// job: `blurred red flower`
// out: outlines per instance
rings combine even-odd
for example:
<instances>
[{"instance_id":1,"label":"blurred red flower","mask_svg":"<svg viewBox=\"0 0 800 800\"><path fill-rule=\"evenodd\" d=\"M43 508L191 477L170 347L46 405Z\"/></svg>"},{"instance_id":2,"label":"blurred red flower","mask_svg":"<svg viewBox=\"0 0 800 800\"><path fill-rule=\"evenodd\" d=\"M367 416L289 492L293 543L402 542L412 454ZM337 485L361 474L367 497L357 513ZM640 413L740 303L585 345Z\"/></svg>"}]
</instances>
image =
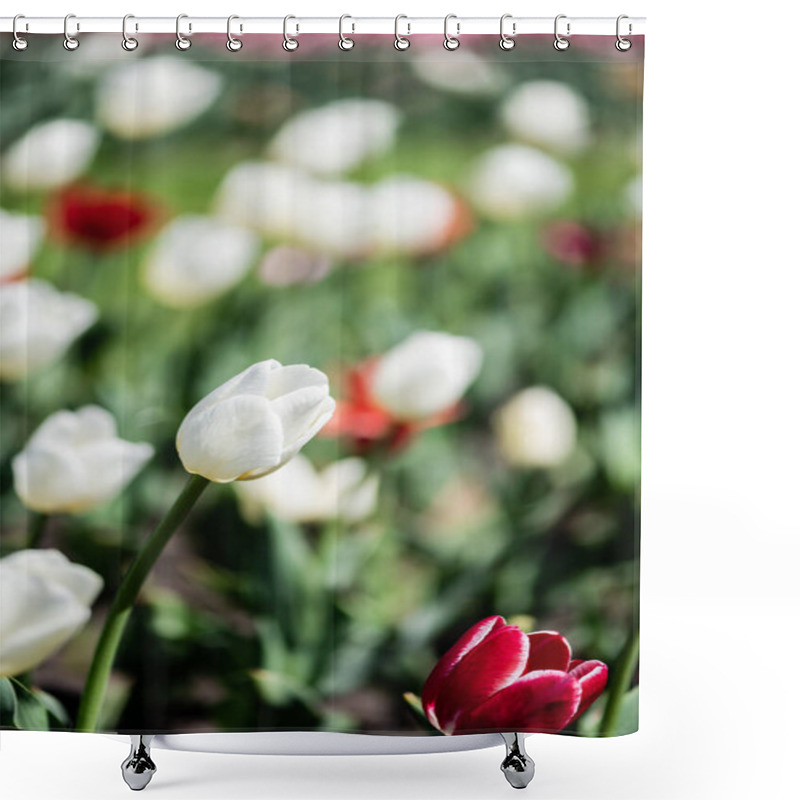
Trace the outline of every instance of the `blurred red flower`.
<instances>
[{"instance_id":1,"label":"blurred red flower","mask_svg":"<svg viewBox=\"0 0 800 800\"><path fill-rule=\"evenodd\" d=\"M345 377L345 397L337 400L334 416L322 430L322 436L340 437L350 442L354 451L361 455L375 450L384 449L390 452L397 452L407 445L419 431L445 424L457 418L459 414L459 405L455 406L442 413L422 421L412 422L397 419L376 401L370 390L371 377L377 365L377 359L369 359L349 370Z\"/></svg>"},{"instance_id":2,"label":"blurred red flower","mask_svg":"<svg viewBox=\"0 0 800 800\"><path fill-rule=\"evenodd\" d=\"M77 184L68 187L56 194L50 202L48 215L50 228L53 234L67 242L98 250L104 250L126 246L145 235L153 226L158 216L157 208L149 199L137 194L84 184Z\"/></svg>"},{"instance_id":3,"label":"blurred red flower","mask_svg":"<svg viewBox=\"0 0 800 800\"><path fill-rule=\"evenodd\" d=\"M606 665L599 661L572 660L570 644L559 633L548 631L525 634L519 627L507 624L502 616L492 616L481 621L468 630L439 661L426 682L422 695L423 708L430 723L446 734L462 734L492 731L505 732L558 732L588 709L605 688L608 672Z\"/></svg>"},{"instance_id":4,"label":"blurred red flower","mask_svg":"<svg viewBox=\"0 0 800 800\"><path fill-rule=\"evenodd\" d=\"M555 221L545 227L542 233L542 245L545 251L554 259L569 266L582 267L596 266L606 255L607 244L602 233L579 223L570 221Z\"/></svg>"}]
</instances>

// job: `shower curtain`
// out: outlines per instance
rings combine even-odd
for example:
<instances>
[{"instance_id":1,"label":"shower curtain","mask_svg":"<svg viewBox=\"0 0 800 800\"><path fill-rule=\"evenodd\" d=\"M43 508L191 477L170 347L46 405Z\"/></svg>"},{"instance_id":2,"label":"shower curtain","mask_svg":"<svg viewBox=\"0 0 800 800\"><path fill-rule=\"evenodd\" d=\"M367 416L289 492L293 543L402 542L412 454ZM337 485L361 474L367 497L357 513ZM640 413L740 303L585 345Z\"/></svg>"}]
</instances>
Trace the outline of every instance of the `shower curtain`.
<instances>
[{"instance_id":1,"label":"shower curtain","mask_svg":"<svg viewBox=\"0 0 800 800\"><path fill-rule=\"evenodd\" d=\"M68 52L58 38L34 37L24 53L0 39L0 492L1 496L0 721L7 728L125 732L316 731L435 735L515 731L610 736L637 730L642 37L621 53L613 35L576 37L560 52L548 36L519 37L513 50L498 49L498 36L469 36L448 53L439 37L417 35L403 52L386 36L356 36L352 50L340 51L337 36L305 35L292 53L274 36L245 37L242 49L229 52L224 35L193 36L191 47L178 53L172 37L151 35L126 52L118 34L87 34Z\"/></svg>"}]
</instances>

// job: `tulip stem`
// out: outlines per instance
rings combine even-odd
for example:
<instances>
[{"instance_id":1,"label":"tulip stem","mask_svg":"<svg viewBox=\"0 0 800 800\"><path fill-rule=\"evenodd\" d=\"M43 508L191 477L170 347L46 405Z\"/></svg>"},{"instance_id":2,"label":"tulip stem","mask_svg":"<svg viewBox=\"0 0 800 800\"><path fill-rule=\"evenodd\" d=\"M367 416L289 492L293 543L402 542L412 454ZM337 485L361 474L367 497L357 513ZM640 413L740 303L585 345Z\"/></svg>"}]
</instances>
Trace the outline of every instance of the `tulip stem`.
<instances>
[{"instance_id":1,"label":"tulip stem","mask_svg":"<svg viewBox=\"0 0 800 800\"><path fill-rule=\"evenodd\" d=\"M28 535L26 549L34 549L39 547L47 526L48 516L40 512L33 512L29 515L27 529Z\"/></svg>"},{"instance_id":2,"label":"tulip stem","mask_svg":"<svg viewBox=\"0 0 800 800\"><path fill-rule=\"evenodd\" d=\"M598 728L597 736L611 736L616 735L624 697L629 689L638 660L639 648L639 632L638 626L631 633L616 663L603 715Z\"/></svg>"},{"instance_id":3,"label":"tulip stem","mask_svg":"<svg viewBox=\"0 0 800 800\"><path fill-rule=\"evenodd\" d=\"M109 678L120 642L135 601L151 569L176 529L183 521L210 481L194 474L190 479L173 505L144 544L125 575L110 608L94 653L81 701L76 724L76 731L89 732L96 730Z\"/></svg>"}]
</instances>

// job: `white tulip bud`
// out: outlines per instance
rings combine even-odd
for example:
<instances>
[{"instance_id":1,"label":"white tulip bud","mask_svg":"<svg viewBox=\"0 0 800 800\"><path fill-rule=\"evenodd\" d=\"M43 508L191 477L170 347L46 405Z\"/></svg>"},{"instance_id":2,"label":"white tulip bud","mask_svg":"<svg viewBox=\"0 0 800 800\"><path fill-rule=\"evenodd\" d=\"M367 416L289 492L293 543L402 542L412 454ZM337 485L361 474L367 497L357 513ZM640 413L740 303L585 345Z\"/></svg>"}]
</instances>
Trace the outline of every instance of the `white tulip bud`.
<instances>
[{"instance_id":1,"label":"white tulip bud","mask_svg":"<svg viewBox=\"0 0 800 800\"><path fill-rule=\"evenodd\" d=\"M258 245L258 238L252 231L202 216L186 215L173 220L157 237L152 251L143 266L142 280L149 293L164 305L175 308L186 308L198 306L213 299L228 290L242 279L256 256Z\"/></svg>"},{"instance_id":2,"label":"white tulip bud","mask_svg":"<svg viewBox=\"0 0 800 800\"><path fill-rule=\"evenodd\" d=\"M23 275L29 266L43 236L43 223L40 217L10 212L0 209L0 283Z\"/></svg>"},{"instance_id":3,"label":"white tulip bud","mask_svg":"<svg viewBox=\"0 0 800 800\"><path fill-rule=\"evenodd\" d=\"M572 176L567 168L541 151L523 145L509 144L492 148L479 159L472 173L470 184L470 195L476 207L488 217L500 221L513 221L530 214L550 211L564 202L572 190Z\"/></svg>"},{"instance_id":4,"label":"white tulip bud","mask_svg":"<svg viewBox=\"0 0 800 800\"><path fill-rule=\"evenodd\" d=\"M50 364L59 358L75 339L94 323L98 314L96 307L89 301L72 294L59 292L49 284L37 279L0 285L0 379L17 380Z\"/></svg>"},{"instance_id":5,"label":"white tulip bud","mask_svg":"<svg viewBox=\"0 0 800 800\"><path fill-rule=\"evenodd\" d=\"M398 111L390 104L377 100L346 99L300 113L288 120L277 133L269 148L269 155L278 160L310 171L319 175L332 176L343 174L370 158L383 154L392 146L400 117Z\"/></svg>"},{"instance_id":6,"label":"white tulip bud","mask_svg":"<svg viewBox=\"0 0 800 800\"><path fill-rule=\"evenodd\" d=\"M2 177L5 184L18 191L46 191L60 187L72 181L82 174L94 157L100 141L100 132L88 122L69 119L57 119L36 125L8 149L2 161Z\"/></svg>"},{"instance_id":7,"label":"white tulip bud","mask_svg":"<svg viewBox=\"0 0 800 800\"><path fill-rule=\"evenodd\" d=\"M576 444L577 426L572 409L559 395L549 388L538 386L525 389L516 394L496 412L493 420L498 447L503 458L512 466L545 468L558 466L570 456Z\"/></svg>"},{"instance_id":8,"label":"white tulip bud","mask_svg":"<svg viewBox=\"0 0 800 800\"><path fill-rule=\"evenodd\" d=\"M407 175L398 175L379 182L373 187L371 195L371 207L374 220L371 234L379 251L405 253L413 255L429 253L445 245L453 235L463 212L456 198L444 187L432 182Z\"/></svg>"},{"instance_id":9,"label":"white tulip bud","mask_svg":"<svg viewBox=\"0 0 800 800\"><path fill-rule=\"evenodd\" d=\"M37 666L63 646L89 619L91 606L101 591L103 584L101 577L89 568L71 562L61 553L55 550L22 550L0 559L0 677L18 675Z\"/></svg>"},{"instance_id":10,"label":"white tulip bud","mask_svg":"<svg viewBox=\"0 0 800 800\"><path fill-rule=\"evenodd\" d=\"M498 64L466 48L462 48L448 54L446 58L431 59L427 53L421 52L416 57L412 56L409 62L412 70L420 81L436 89L460 95L490 96L503 89L507 81L506 75Z\"/></svg>"},{"instance_id":11,"label":"white tulip bud","mask_svg":"<svg viewBox=\"0 0 800 800\"><path fill-rule=\"evenodd\" d=\"M174 57L162 56L124 64L116 67L101 80L97 92L97 117L105 128L120 138L134 140L166 134L185 125L205 111L216 99L222 89L222 80L218 74L197 64Z\"/></svg>"},{"instance_id":12,"label":"white tulip bud","mask_svg":"<svg viewBox=\"0 0 800 800\"><path fill-rule=\"evenodd\" d=\"M478 374L482 361L481 347L472 339L438 332L418 331L378 358L371 382L371 392L376 401L397 419L407 421L420 421L448 410L458 402Z\"/></svg>"},{"instance_id":13,"label":"white tulip bud","mask_svg":"<svg viewBox=\"0 0 800 800\"><path fill-rule=\"evenodd\" d=\"M115 420L109 412L97 406L89 405L75 411L59 411L46 418L33 434L24 448L12 461L15 491L26 506L42 513L81 512L93 508L114 498L130 481L153 454L153 447L146 443L134 443L118 438Z\"/></svg>"},{"instance_id":14,"label":"white tulip bud","mask_svg":"<svg viewBox=\"0 0 800 800\"><path fill-rule=\"evenodd\" d=\"M335 404L329 393L328 378L323 372L305 365L282 365L273 359L255 364L213 391L191 409L184 419L177 433L176 446L184 468L189 472L219 483L258 478L279 468L295 455L323 426L332 416Z\"/></svg>"},{"instance_id":15,"label":"white tulip bud","mask_svg":"<svg viewBox=\"0 0 800 800\"><path fill-rule=\"evenodd\" d=\"M591 134L589 108L585 100L569 85L555 81L539 80L522 84L510 93L501 108L501 118L511 136L529 144L539 145L559 153L570 154L580 151L590 142Z\"/></svg>"},{"instance_id":16,"label":"white tulip bud","mask_svg":"<svg viewBox=\"0 0 800 800\"><path fill-rule=\"evenodd\" d=\"M350 523L358 522L373 513L376 507L379 483L378 477L368 475L367 466L363 459L349 458L337 461L318 471L308 459L300 453L271 475L251 481L240 482L235 485L242 516L254 525L270 513L281 518L296 522L322 522L339 518Z\"/></svg>"}]
</instances>

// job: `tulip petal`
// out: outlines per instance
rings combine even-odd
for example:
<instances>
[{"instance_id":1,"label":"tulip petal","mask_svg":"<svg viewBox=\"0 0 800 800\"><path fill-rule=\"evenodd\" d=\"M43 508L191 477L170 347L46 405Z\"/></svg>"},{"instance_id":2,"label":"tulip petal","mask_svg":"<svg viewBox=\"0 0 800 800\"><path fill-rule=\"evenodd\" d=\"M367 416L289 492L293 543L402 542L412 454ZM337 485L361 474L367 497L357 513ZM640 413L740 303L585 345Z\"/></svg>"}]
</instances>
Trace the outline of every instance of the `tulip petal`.
<instances>
[{"instance_id":1,"label":"tulip petal","mask_svg":"<svg viewBox=\"0 0 800 800\"><path fill-rule=\"evenodd\" d=\"M569 666L569 674L577 680L581 688L581 699L579 707L574 716L577 717L584 713L597 699L603 691L606 685L608 676L608 668L603 662L596 660L583 661L574 659Z\"/></svg>"},{"instance_id":2,"label":"tulip petal","mask_svg":"<svg viewBox=\"0 0 800 800\"><path fill-rule=\"evenodd\" d=\"M463 712L454 720L452 734L478 733L492 731L554 733L563 729L574 717L581 699L581 690L577 680L568 672L543 670L529 673L500 691L478 706Z\"/></svg>"},{"instance_id":3,"label":"tulip petal","mask_svg":"<svg viewBox=\"0 0 800 800\"><path fill-rule=\"evenodd\" d=\"M245 477L251 478L266 474L281 463L283 447L283 431L280 419L274 412L268 399L249 395L240 395L220 402L199 412L189 412L178 430L176 445L183 465L188 472L201 475L214 482L227 483Z\"/></svg>"},{"instance_id":4,"label":"tulip petal","mask_svg":"<svg viewBox=\"0 0 800 800\"><path fill-rule=\"evenodd\" d=\"M264 394L268 399L275 400L282 396L298 390L310 387L322 387L327 389L329 383L326 374L319 370L302 364L294 364L281 367L270 372Z\"/></svg>"},{"instance_id":5,"label":"tulip petal","mask_svg":"<svg viewBox=\"0 0 800 800\"><path fill-rule=\"evenodd\" d=\"M190 411L188 416L208 408L224 400L237 395L245 394L260 397L267 397L271 373L282 368L280 363L273 359L269 359L252 365L248 368L230 379L215 389L198 402Z\"/></svg>"},{"instance_id":6,"label":"tulip petal","mask_svg":"<svg viewBox=\"0 0 800 800\"><path fill-rule=\"evenodd\" d=\"M517 626L504 626L489 635L456 663L439 690L435 703L435 715L444 733L452 732L453 723L461 713L479 705L499 691L510 685L523 674L528 660L528 638Z\"/></svg>"},{"instance_id":7,"label":"tulip petal","mask_svg":"<svg viewBox=\"0 0 800 800\"><path fill-rule=\"evenodd\" d=\"M530 647L529 657L526 672L537 670L552 670L567 671L570 663L571 655L571 648L566 638L557 632L549 631L538 631L528 635Z\"/></svg>"},{"instance_id":8,"label":"tulip petal","mask_svg":"<svg viewBox=\"0 0 800 800\"><path fill-rule=\"evenodd\" d=\"M428 678L424 686L421 699L424 711L434 725L440 727L435 719L434 706L444 681L460 660L490 634L505 625L505 619L500 616L492 616L480 621L467 630L447 652L441 657Z\"/></svg>"},{"instance_id":9,"label":"tulip petal","mask_svg":"<svg viewBox=\"0 0 800 800\"><path fill-rule=\"evenodd\" d=\"M283 426L284 446L285 450L290 452L298 449L313 437L328 420L333 413L333 402L329 395L327 386L316 386L302 388L281 396L271 402L271 407L280 419Z\"/></svg>"}]
</instances>

